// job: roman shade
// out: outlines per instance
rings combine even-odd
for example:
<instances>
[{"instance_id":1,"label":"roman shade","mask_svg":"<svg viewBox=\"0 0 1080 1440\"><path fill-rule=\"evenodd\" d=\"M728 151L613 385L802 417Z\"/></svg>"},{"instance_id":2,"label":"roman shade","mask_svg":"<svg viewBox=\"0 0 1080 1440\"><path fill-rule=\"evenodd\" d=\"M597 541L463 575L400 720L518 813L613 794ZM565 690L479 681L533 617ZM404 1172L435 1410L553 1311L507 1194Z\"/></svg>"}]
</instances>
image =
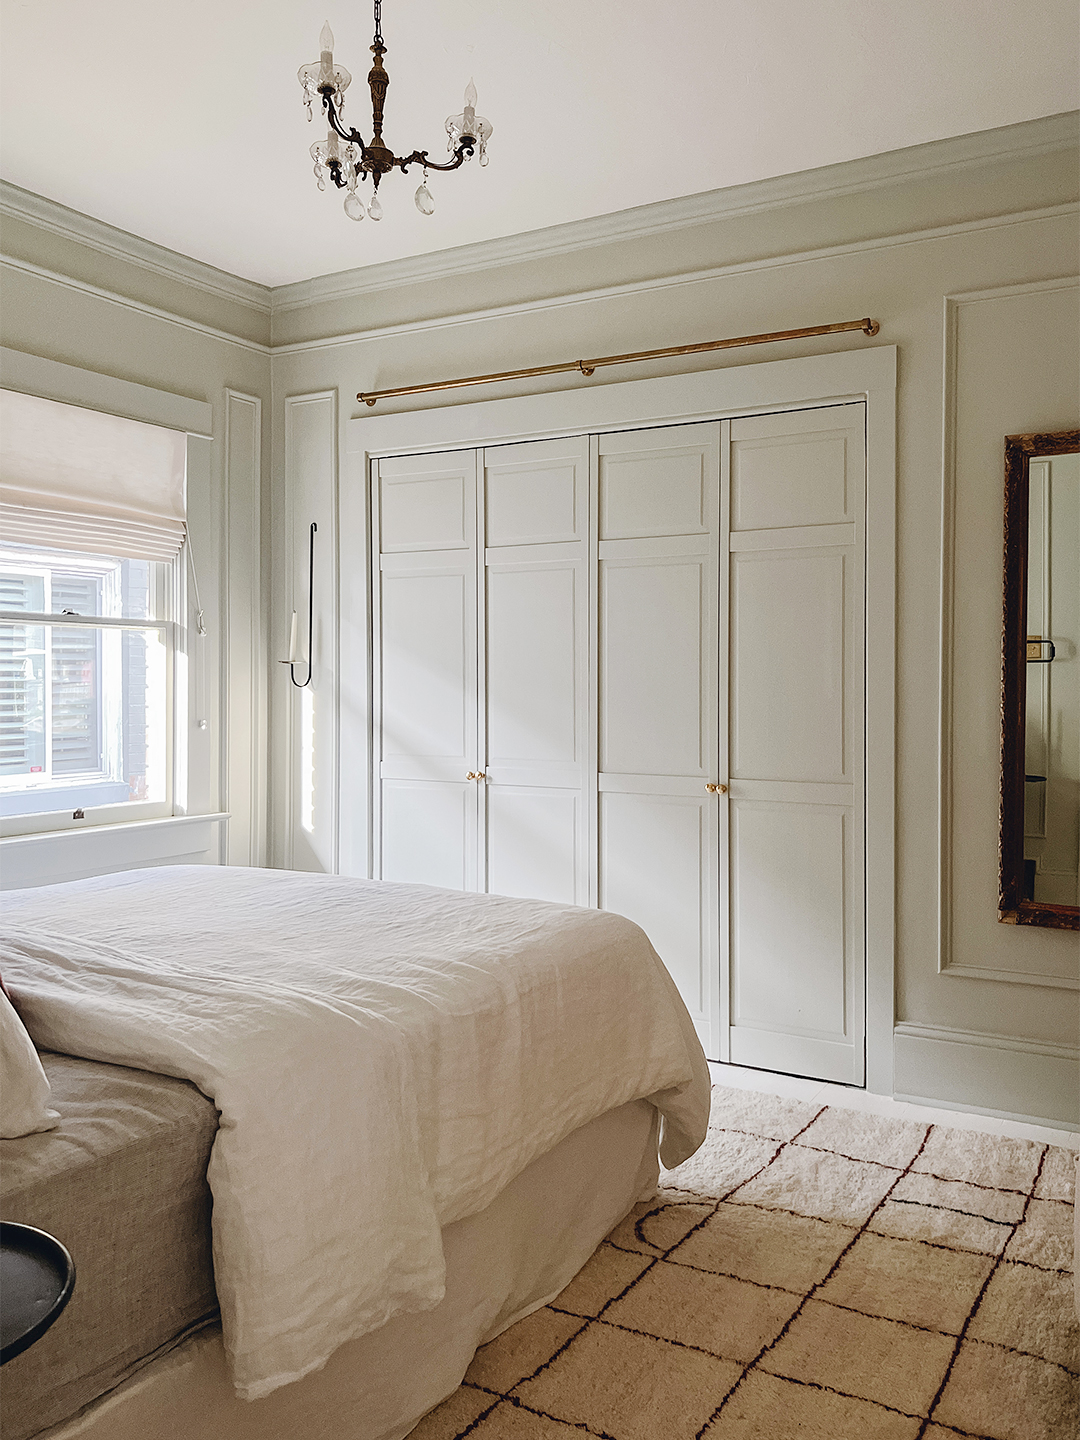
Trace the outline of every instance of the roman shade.
<instances>
[{"instance_id":1,"label":"roman shade","mask_svg":"<svg viewBox=\"0 0 1080 1440\"><path fill-rule=\"evenodd\" d=\"M154 560L170 560L185 541L185 433L10 390L0 390L0 532L7 543Z\"/></svg>"}]
</instances>

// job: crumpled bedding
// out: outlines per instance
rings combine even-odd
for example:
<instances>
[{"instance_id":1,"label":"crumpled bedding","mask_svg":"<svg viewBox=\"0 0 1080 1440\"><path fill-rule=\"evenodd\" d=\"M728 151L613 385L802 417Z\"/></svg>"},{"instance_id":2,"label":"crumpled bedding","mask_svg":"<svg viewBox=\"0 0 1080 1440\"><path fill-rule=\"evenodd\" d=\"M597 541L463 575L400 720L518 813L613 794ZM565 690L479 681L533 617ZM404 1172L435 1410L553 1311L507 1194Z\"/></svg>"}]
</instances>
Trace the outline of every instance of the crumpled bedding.
<instances>
[{"instance_id":1,"label":"crumpled bedding","mask_svg":"<svg viewBox=\"0 0 1080 1440\"><path fill-rule=\"evenodd\" d=\"M321 1366L343 1341L378 1328L395 1314L432 1308L443 1296L442 1226L483 1209L514 1176L573 1130L617 1105L647 1097L662 1115L661 1159L673 1168L705 1139L709 1106L709 1073L695 1031L672 981L639 927L614 914L544 903L307 873L178 865L6 893L0 966L38 1047L188 1078L215 1102L221 1117L207 1173L213 1197L213 1269L237 1394L253 1400Z\"/></svg>"}]
</instances>

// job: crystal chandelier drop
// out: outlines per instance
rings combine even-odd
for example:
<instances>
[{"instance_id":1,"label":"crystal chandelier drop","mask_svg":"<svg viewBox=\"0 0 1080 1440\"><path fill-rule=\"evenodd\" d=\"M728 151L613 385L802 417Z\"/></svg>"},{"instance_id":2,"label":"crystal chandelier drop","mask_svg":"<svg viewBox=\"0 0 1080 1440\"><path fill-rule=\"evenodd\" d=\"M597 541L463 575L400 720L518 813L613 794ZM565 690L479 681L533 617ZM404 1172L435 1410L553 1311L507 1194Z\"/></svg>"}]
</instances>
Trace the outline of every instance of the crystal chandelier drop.
<instances>
[{"instance_id":1,"label":"crystal chandelier drop","mask_svg":"<svg viewBox=\"0 0 1080 1440\"><path fill-rule=\"evenodd\" d=\"M345 190L344 211L352 220L363 220L366 207L357 185L370 177L373 190L365 212L373 219L382 219L383 211L377 192L382 177L397 167L405 174L410 163L423 166L424 177L414 196L417 209L426 216L434 213L434 203L426 182L429 170L455 171L478 150L481 165L488 164L487 143L493 128L488 120L476 114L477 91L471 80L465 92L463 113L448 117L445 123L451 160L441 165L429 160L426 149L399 158L382 142L383 113L389 78L381 59L386 52L381 31L381 0L374 0L375 40L371 48L375 59L367 78L372 96L372 141L367 145L357 130L342 125L346 91L352 80L350 72L334 63L332 31L326 23L320 35L320 62L301 67L298 73L310 122L313 117L312 103L319 97L329 125L326 141L317 143L310 148L319 189L324 191L327 175L338 189Z\"/></svg>"}]
</instances>

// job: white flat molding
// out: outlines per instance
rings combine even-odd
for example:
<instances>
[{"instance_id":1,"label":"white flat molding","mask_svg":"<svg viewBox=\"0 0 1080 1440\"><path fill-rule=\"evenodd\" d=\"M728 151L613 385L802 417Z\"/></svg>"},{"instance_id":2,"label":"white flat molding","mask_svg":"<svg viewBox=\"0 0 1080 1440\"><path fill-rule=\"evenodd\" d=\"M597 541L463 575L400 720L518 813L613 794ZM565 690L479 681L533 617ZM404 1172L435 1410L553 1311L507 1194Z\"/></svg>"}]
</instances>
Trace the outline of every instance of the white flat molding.
<instances>
[{"instance_id":1,"label":"white flat molding","mask_svg":"<svg viewBox=\"0 0 1080 1440\"><path fill-rule=\"evenodd\" d=\"M202 815L169 816L156 819L0 838L0 890L28 887L149 866L174 863L182 858L203 856L214 848L214 862L217 857L214 845L214 827L229 818L228 811Z\"/></svg>"},{"instance_id":2,"label":"white flat molding","mask_svg":"<svg viewBox=\"0 0 1080 1440\"><path fill-rule=\"evenodd\" d=\"M453 276L694 227L729 218L778 209L798 203L850 195L980 164L1061 151L1077 144L1077 111L905 148L877 155L633 208L538 230L318 277L274 288L272 302L274 314L397 286L427 282Z\"/></svg>"},{"instance_id":3,"label":"white flat molding","mask_svg":"<svg viewBox=\"0 0 1080 1440\"><path fill-rule=\"evenodd\" d=\"M180 431L210 439L213 435L213 406L208 403L3 346L0 350L0 383L3 387Z\"/></svg>"}]
</instances>

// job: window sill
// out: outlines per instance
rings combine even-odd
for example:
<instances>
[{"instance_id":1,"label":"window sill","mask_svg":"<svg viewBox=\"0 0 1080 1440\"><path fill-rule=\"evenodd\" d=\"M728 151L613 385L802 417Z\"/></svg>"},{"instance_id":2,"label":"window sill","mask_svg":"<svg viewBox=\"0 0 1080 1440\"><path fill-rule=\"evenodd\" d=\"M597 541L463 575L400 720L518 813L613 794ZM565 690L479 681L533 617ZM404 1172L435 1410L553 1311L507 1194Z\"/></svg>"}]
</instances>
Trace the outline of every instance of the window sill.
<instances>
[{"instance_id":1,"label":"window sill","mask_svg":"<svg viewBox=\"0 0 1080 1440\"><path fill-rule=\"evenodd\" d=\"M229 818L227 811L206 815L169 816L152 819L3 837L0 841L0 890L37 886L150 866L180 863L219 863L214 827Z\"/></svg>"}]
</instances>

